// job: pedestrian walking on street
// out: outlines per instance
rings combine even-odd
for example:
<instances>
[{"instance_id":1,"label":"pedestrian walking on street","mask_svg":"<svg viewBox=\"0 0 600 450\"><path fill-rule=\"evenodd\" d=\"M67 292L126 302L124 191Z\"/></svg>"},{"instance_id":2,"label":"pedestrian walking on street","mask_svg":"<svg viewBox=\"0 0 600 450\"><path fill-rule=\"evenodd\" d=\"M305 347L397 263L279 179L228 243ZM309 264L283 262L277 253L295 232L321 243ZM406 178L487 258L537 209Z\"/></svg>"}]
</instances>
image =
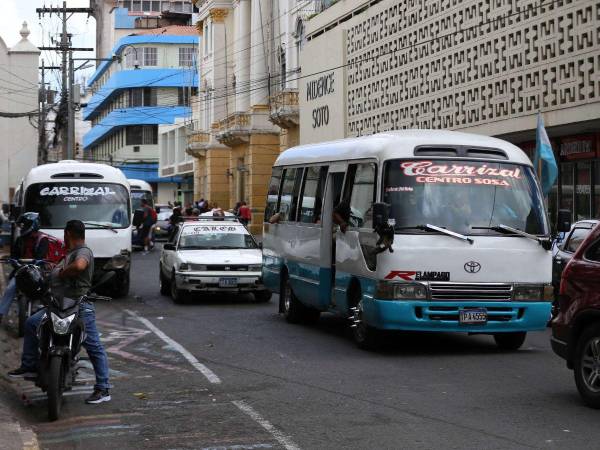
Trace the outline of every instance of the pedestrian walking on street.
<instances>
[{"instance_id":1,"label":"pedestrian walking on street","mask_svg":"<svg viewBox=\"0 0 600 450\"><path fill-rule=\"evenodd\" d=\"M88 293L92 286L92 279L94 271L94 261L92 251L85 244L85 226L80 220L72 220L66 223L64 231L64 239L68 252L66 256L52 271L50 275L50 285L53 293L70 298L78 298ZM85 324L86 337L82 345L86 350L94 369L96 380L94 391L85 401L88 405L111 401L110 391L108 359L104 348L101 343L95 320L95 307L93 303L82 302L80 306L80 316ZM26 323L22 354L20 367L8 373L9 377L18 378L24 377L31 378L37 377L38 365L39 360L37 330L46 312L43 308L35 314L29 317Z\"/></svg>"},{"instance_id":2,"label":"pedestrian walking on street","mask_svg":"<svg viewBox=\"0 0 600 450\"><path fill-rule=\"evenodd\" d=\"M251 220L251 210L247 205L246 201L242 201L238 211L239 222L240 221L246 228Z\"/></svg>"},{"instance_id":3,"label":"pedestrian walking on street","mask_svg":"<svg viewBox=\"0 0 600 450\"><path fill-rule=\"evenodd\" d=\"M144 212L142 221L141 230L141 237L143 242L144 248L144 254L148 253L150 246L152 228L156 222L157 218L156 212L154 210L148 203L147 199L143 198L141 201L141 205Z\"/></svg>"}]
</instances>

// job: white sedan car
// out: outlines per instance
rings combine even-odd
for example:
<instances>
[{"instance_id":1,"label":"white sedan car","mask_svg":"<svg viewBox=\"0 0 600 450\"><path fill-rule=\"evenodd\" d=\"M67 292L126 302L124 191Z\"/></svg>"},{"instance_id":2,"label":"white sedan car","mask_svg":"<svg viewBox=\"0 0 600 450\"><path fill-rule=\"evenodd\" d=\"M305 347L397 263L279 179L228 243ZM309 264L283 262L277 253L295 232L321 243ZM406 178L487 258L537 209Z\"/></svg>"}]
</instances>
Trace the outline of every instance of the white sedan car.
<instances>
[{"instance_id":1,"label":"white sedan car","mask_svg":"<svg viewBox=\"0 0 600 450\"><path fill-rule=\"evenodd\" d=\"M210 218L199 218L181 223L177 226L168 242L163 247L160 260L160 290L163 295L171 295L174 302L178 303L182 301L185 294L202 292L209 293L253 293L258 301L268 301L272 295L262 284L262 250L253 237L242 224L233 218L214 219Z\"/></svg>"}]
</instances>

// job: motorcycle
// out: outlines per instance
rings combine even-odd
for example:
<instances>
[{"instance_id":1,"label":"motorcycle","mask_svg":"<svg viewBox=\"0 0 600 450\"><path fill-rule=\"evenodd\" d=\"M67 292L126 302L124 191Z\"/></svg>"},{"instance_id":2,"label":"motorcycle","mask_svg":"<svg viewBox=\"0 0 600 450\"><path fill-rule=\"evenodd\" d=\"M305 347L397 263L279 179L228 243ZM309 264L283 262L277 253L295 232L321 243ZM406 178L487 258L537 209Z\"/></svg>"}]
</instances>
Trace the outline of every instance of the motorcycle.
<instances>
[{"instance_id":1,"label":"motorcycle","mask_svg":"<svg viewBox=\"0 0 600 450\"><path fill-rule=\"evenodd\" d=\"M15 301L17 308L17 331L18 337L23 337L25 330L25 323L29 316L38 311L40 303L28 297L17 289ZM48 263L44 261L38 261L31 259L3 259L5 260L0 260L0 262L11 264L15 272L21 264L34 264L41 267ZM12 276L8 278L12 278Z\"/></svg>"},{"instance_id":2,"label":"motorcycle","mask_svg":"<svg viewBox=\"0 0 600 450\"><path fill-rule=\"evenodd\" d=\"M38 328L39 359L38 374L35 383L43 392L47 392L48 400L48 417L50 421L58 420L60 414L64 392L70 390L75 382L77 371L78 355L86 338L84 321L80 318L80 304L84 302L111 301L110 297L98 296L94 291L114 278L115 272L106 272L98 283L91 288L90 293L75 299L56 295L51 292L48 281L43 275L39 267L32 264L25 264L18 268L16 273L17 287L27 293L29 297L40 300L44 307L45 313Z\"/></svg>"}]
</instances>

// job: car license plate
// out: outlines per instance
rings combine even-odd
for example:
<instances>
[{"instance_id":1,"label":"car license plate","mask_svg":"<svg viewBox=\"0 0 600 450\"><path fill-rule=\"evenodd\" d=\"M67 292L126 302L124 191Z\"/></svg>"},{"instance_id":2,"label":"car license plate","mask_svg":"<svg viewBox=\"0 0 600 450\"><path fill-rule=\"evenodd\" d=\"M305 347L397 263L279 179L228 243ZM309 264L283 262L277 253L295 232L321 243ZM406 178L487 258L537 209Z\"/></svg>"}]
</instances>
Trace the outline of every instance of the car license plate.
<instances>
[{"instance_id":1,"label":"car license plate","mask_svg":"<svg viewBox=\"0 0 600 450\"><path fill-rule=\"evenodd\" d=\"M220 278L219 281L219 287L225 288L232 287L237 287L238 282L237 278Z\"/></svg>"},{"instance_id":2,"label":"car license plate","mask_svg":"<svg viewBox=\"0 0 600 450\"><path fill-rule=\"evenodd\" d=\"M486 309L481 308L479 309L464 309L459 311L459 323L467 325L476 324L483 324L487 323L487 319L488 315Z\"/></svg>"}]
</instances>

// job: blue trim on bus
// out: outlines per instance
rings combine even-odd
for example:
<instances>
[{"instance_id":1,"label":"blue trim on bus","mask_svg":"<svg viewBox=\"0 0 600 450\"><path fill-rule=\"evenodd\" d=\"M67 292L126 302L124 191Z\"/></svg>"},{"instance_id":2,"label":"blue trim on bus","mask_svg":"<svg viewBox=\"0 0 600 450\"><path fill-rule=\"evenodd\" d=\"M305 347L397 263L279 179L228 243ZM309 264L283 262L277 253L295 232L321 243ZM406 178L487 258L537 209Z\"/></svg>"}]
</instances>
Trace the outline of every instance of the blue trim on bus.
<instances>
[{"instance_id":1,"label":"blue trim on bus","mask_svg":"<svg viewBox=\"0 0 600 450\"><path fill-rule=\"evenodd\" d=\"M351 282L354 278L360 283L363 300L364 322L377 329L391 330L441 332L469 332L480 333L519 332L544 330L550 316L551 302L472 301L474 300L455 301L403 300L385 300L377 299L375 293L377 280L338 271L335 276L334 298L331 302L331 269L284 259L279 257L270 256L265 258L263 268L263 279L267 288L274 292L279 292L281 270L284 264L287 268L294 293L303 304L320 310L333 312L343 316L348 314L347 294ZM458 320L459 310L465 308L485 308L488 313L488 323L479 325L461 325Z\"/></svg>"}]
</instances>

